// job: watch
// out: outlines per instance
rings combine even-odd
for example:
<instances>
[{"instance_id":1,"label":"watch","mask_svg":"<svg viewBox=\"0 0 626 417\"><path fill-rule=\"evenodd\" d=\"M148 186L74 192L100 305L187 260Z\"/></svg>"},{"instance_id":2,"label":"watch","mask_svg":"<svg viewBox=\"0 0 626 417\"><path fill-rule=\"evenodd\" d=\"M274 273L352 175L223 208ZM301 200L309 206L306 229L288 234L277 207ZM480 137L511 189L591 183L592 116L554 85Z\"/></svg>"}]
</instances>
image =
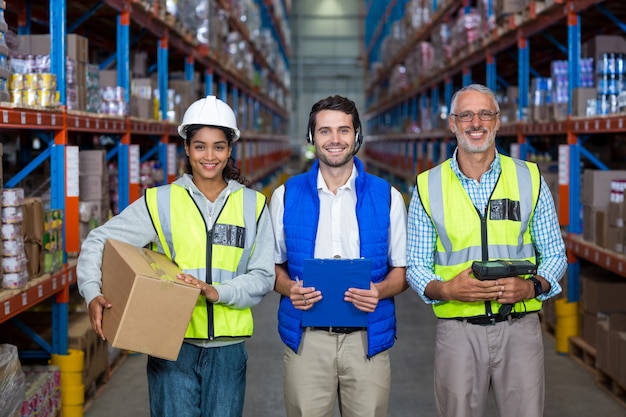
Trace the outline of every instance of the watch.
<instances>
[{"instance_id":1,"label":"watch","mask_svg":"<svg viewBox=\"0 0 626 417\"><path fill-rule=\"evenodd\" d=\"M533 281L535 298L542 294L543 292L542 284L541 283L537 278L533 276L534 277L530 277L529 280Z\"/></svg>"}]
</instances>

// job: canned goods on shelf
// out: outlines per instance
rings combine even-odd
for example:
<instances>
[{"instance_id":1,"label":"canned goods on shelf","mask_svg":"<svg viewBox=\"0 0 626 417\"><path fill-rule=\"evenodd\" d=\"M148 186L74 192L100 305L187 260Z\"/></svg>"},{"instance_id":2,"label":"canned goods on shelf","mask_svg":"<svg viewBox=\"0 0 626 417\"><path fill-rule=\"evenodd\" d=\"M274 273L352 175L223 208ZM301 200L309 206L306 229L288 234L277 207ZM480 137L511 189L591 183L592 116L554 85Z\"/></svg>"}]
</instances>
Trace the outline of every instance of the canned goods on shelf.
<instances>
[{"instance_id":1,"label":"canned goods on shelf","mask_svg":"<svg viewBox=\"0 0 626 417\"><path fill-rule=\"evenodd\" d=\"M28 89L26 90L22 90L22 104L31 105L37 105L38 103L38 90L32 89Z\"/></svg>"},{"instance_id":2,"label":"canned goods on shelf","mask_svg":"<svg viewBox=\"0 0 626 417\"><path fill-rule=\"evenodd\" d=\"M12 90L20 90L24 88L24 74L22 74L12 73L9 79L9 89Z\"/></svg>"}]
</instances>

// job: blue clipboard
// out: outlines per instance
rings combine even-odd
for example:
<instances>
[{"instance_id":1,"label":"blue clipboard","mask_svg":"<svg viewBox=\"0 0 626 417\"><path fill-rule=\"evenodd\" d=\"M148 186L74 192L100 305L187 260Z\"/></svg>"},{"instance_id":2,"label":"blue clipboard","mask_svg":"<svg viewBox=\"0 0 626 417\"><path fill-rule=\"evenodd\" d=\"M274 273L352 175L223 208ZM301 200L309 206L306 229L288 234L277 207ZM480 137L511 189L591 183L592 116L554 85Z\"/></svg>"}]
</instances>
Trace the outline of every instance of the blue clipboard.
<instances>
[{"instance_id":1,"label":"blue clipboard","mask_svg":"<svg viewBox=\"0 0 626 417\"><path fill-rule=\"evenodd\" d=\"M344 301L344 293L349 288L369 289L371 278L371 259L319 259L304 259L303 270L304 287L314 287L322 293L323 298L310 309L302 312L302 326L367 327L368 313L358 310L352 303Z\"/></svg>"}]
</instances>

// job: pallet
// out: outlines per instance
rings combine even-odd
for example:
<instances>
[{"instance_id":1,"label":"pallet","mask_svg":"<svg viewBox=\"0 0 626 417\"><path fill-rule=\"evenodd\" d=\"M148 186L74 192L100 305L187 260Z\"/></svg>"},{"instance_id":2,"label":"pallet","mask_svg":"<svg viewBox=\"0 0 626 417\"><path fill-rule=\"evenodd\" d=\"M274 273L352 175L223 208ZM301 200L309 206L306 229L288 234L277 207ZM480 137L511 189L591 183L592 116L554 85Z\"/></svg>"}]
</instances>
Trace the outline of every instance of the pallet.
<instances>
[{"instance_id":1,"label":"pallet","mask_svg":"<svg viewBox=\"0 0 626 417\"><path fill-rule=\"evenodd\" d=\"M582 338L576 336L569 338L569 357L594 374L596 370L595 362L596 358L596 349L583 340Z\"/></svg>"},{"instance_id":2,"label":"pallet","mask_svg":"<svg viewBox=\"0 0 626 417\"><path fill-rule=\"evenodd\" d=\"M601 370L597 369L596 372L596 381L599 386L625 408L626 408L626 388L620 384L610 376Z\"/></svg>"}]
</instances>

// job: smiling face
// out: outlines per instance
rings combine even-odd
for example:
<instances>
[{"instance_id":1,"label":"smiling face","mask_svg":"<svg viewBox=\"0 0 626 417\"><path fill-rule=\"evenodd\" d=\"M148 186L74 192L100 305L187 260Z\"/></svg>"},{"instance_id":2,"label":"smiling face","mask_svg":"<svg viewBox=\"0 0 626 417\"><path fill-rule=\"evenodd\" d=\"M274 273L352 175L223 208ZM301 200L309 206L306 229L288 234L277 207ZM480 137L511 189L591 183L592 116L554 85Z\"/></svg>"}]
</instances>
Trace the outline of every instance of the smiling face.
<instances>
[{"instance_id":1,"label":"smiling face","mask_svg":"<svg viewBox=\"0 0 626 417\"><path fill-rule=\"evenodd\" d=\"M191 167L194 180L198 180L219 181L224 182L222 173L228 162L232 148L229 144L225 133L221 129L210 127L203 127L195 132L192 137L185 141L185 151L189 159L189 163Z\"/></svg>"},{"instance_id":2,"label":"smiling face","mask_svg":"<svg viewBox=\"0 0 626 417\"><path fill-rule=\"evenodd\" d=\"M323 110L316 114L315 130L313 134L316 151L320 163L324 164L331 167L340 167L352 162L355 146L355 137L356 133L353 124L352 116L341 111L331 110Z\"/></svg>"},{"instance_id":3,"label":"smiling face","mask_svg":"<svg viewBox=\"0 0 626 417\"><path fill-rule=\"evenodd\" d=\"M469 90L459 95L452 113L458 115L464 112L471 112L476 113L471 121L465 122L461 121L459 116L449 115L449 126L451 130L456 136L459 149L467 153L482 153L486 152L495 146L495 139L497 131L500 126L499 114L490 121L484 121L479 118L478 113L486 110L494 113L499 110L491 97L478 91Z\"/></svg>"}]
</instances>

